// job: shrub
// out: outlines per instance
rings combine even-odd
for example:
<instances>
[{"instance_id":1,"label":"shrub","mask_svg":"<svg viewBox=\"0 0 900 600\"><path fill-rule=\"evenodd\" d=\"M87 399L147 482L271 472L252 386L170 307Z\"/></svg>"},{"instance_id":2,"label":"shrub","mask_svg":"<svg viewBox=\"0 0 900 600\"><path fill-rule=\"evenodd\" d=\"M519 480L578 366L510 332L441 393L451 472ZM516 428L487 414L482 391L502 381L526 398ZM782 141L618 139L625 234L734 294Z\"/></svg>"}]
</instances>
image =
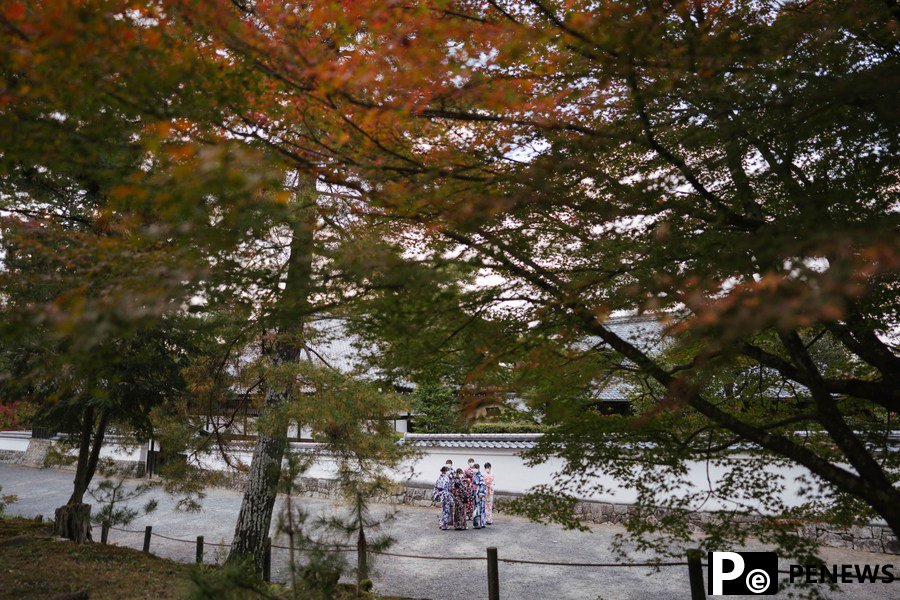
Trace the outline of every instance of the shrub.
<instances>
[{"instance_id":1,"label":"shrub","mask_svg":"<svg viewBox=\"0 0 900 600\"><path fill-rule=\"evenodd\" d=\"M0 430L16 430L27 429L32 426L32 422L37 412L37 405L31 402L23 401L17 401L9 404L0 404Z\"/></svg>"},{"instance_id":2,"label":"shrub","mask_svg":"<svg viewBox=\"0 0 900 600\"><path fill-rule=\"evenodd\" d=\"M445 433L459 431L461 416L458 401L453 390L445 386L429 384L424 384L417 387L412 394L414 415L413 424L416 432L427 433Z\"/></svg>"},{"instance_id":3,"label":"shrub","mask_svg":"<svg viewBox=\"0 0 900 600\"><path fill-rule=\"evenodd\" d=\"M126 484L127 472L118 472L114 464L110 463L103 465L101 472L104 478L95 487L88 490L90 495L98 502L100 509L91 517L96 524L105 523L111 526L123 525L127 526L136 518L142 514L149 514L157 509L157 501L153 498L144 505L142 511L129 507L128 502L142 496L152 489L152 485L148 483L141 484L131 490Z\"/></svg>"},{"instance_id":4,"label":"shrub","mask_svg":"<svg viewBox=\"0 0 900 600\"><path fill-rule=\"evenodd\" d=\"M0 494L0 518L4 515L7 505L17 502L18 498L17 496L12 494L4 495ZM2 491L2 486L0 486L0 491Z\"/></svg>"},{"instance_id":5,"label":"shrub","mask_svg":"<svg viewBox=\"0 0 900 600\"><path fill-rule=\"evenodd\" d=\"M492 433L543 433L547 431L547 426L538 423L530 422L517 421L513 422L491 422L477 423L472 426L470 430L471 433L481 433L485 434Z\"/></svg>"}]
</instances>

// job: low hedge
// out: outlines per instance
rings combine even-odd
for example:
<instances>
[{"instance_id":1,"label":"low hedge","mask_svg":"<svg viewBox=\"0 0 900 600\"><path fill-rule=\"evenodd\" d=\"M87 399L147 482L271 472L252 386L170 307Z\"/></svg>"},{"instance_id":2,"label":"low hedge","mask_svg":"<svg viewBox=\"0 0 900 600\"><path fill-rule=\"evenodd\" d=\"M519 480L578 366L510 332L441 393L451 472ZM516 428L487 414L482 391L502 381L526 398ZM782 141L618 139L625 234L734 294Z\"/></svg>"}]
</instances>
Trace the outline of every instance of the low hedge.
<instances>
[{"instance_id":1,"label":"low hedge","mask_svg":"<svg viewBox=\"0 0 900 600\"><path fill-rule=\"evenodd\" d=\"M547 427L541 424L529 422L485 422L472 425L470 429L470 433L492 434L509 433L543 433L547 431Z\"/></svg>"}]
</instances>

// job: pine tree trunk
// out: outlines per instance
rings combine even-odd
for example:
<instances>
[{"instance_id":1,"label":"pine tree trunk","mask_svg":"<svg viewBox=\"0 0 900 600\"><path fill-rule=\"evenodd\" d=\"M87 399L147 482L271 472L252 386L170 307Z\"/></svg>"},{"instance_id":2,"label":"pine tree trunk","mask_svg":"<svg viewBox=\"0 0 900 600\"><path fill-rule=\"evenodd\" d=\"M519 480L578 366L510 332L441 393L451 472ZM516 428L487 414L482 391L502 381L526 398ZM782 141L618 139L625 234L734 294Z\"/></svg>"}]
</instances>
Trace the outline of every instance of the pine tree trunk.
<instances>
[{"instance_id":1,"label":"pine tree trunk","mask_svg":"<svg viewBox=\"0 0 900 600\"><path fill-rule=\"evenodd\" d=\"M284 432L273 433L259 432L254 450L249 477L245 488L242 502L228 559L229 564L250 560L256 572L262 573L265 553L265 543L268 538L286 444L287 431L285 426ZM267 406L275 406L282 401L271 393L267 398Z\"/></svg>"},{"instance_id":2,"label":"pine tree trunk","mask_svg":"<svg viewBox=\"0 0 900 600\"><path fill-rule=\"evenodd\" d=\"M75 504L70 503L56 509L55 514L55 519L53 531L54 535L70 539L78 544L92 541L91 528L91 505L83 503Z\"/></svg>"},{"instance_id":3,"label":"pine tree trunk","mask_svg":"<svg viewBox=\"0 0 900 600\"><path fill-rule=\"evenodd\" d=\"M360 517L360 523L358 531L357 550L357 594L360 595L363 591L363 581L368 579L368 568L367 545L362 519Z\"/></svg>"},{"instance_id":4,"label":"pine tree trunk","mask_svg":"<svg viewBox=\"0 0 900 600\"><path fill-rule=\"evenodd\" d=\"M285 284L272 315L276 328L276 338L272 354L272 365L296 363L301 359L303 347L303 323L308 314L312 269L313 237L317 216L315 201L316 192L314 181L304 181L297 185L298 205L291 227L292 237ZM287 423L281 423L273 430L259 430L249 474L227 562L233 564L250 561L257 573L262 573L266 542L269 534L284 454L287 444ZM269 414L291 399L294 390L290 387L279 389L267 389L265 409Z\"/></svg>"}]
</instances>

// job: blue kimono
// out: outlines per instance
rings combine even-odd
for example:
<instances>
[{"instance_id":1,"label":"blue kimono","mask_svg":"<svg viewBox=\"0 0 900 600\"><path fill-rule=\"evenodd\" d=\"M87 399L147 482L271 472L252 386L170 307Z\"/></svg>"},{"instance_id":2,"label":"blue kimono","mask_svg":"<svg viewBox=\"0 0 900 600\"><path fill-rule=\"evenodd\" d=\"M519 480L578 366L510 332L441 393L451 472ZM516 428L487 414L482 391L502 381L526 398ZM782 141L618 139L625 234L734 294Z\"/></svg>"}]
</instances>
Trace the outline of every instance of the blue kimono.
<instances>
[{"instance_id":1,"label":"blue kimono","mask_svg":"<svg viewBox=\"0 0 900 600\"><path fill-rule=\"evenodd\" d=\"M481 528L485 527L485 504L487 493L487 487L484 477L480 471L474 471L472 478L472 482L475 492L473 516L473 528Z\"/></svg>"},{"instance_id":2,"label":"blue kimono","mask_svg":"<svg viewBox=\"0 0 900 600\"><path fill-rule=\"evenodd\" d=\"M444 530L448 529L451 523L453 502L450 485L451 483L450 477L443 473L438 478L434 486L432 501L440 500L441 504L441 511L439 519L439 525L440 529Z\"/></svg>"}]
</instances>

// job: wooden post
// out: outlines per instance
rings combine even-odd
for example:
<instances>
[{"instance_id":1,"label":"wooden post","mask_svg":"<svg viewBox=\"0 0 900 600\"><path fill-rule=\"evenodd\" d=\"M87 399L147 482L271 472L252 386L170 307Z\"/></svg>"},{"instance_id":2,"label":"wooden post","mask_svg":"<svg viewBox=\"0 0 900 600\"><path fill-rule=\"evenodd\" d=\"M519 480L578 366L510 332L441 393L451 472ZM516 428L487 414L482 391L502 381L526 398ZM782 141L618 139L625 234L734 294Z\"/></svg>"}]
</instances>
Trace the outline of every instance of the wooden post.
<instances>
[{"instance_id":1,"label":"wooden post","mask_svg":"<svg viewBox=\"0 0 900 600\"><path fill-rule=\"evenodd\" d=\"M154 452L155 442L153 438L151 437L148 447L147 462L146 468L148 479L152 479L153 471L155 467L155 457Z\"/></svg>"},{"instance_id":2,"label":"wooden post","mask_svg":"<svg viewBox=\"0 0 900 600\"><path fill-rule=\"evenodd\" d=\"M702 554L699 549L688 549L687 554L689 575L691 595L691 600L706 600L706 593L701 560Z\"/></svg>"},{"instance_id":3,"label":"wooden post","mask_svg":"<svg viewBox=\"0 0 900 600\"><path fill-rule=\"evenodd\" d=\"M152 534L152 527L148 525L145 529L144 539L143 544L143 552L149 553L151 536Z\"/></svg>"},{"instance_id":4,"label":"wooden post","mask_svg":"<svg viewBox=\"0 0 900 600\"><path fill-rule=\"evenodd\" d=\"M101 544L108 544L108 536L110 525L108 521L104 521L101 526Z\"/></svg>"},{"instance_id":5,"label":"wooden post","mask_svg":"<svg viewBox=\"0 0 900 600\"><path fill-rule=\"evenodd\" d=\"M488 600L499 600L499 581L498 558L498 552L496 547L487 547L487 566L488 588Z\"/></svg>"},{"instance_id":6,"label":"wooden post","mask_svg":"<svg viewBox=\"0 0 900 600\"><path fill-rule=\"evenodd\" d=\"M196 542L196 563L201 565L203 561L204 545L204 536L198 535Z\"/></svg>"},{"instance_id":7,"label":"wooden post","mask_svg":"<svg viewBox=\"0 0 900 600\"><path fill-rule=\"evenodd\" d=\"M266 541L264 558L263 565L263 579L266 583L271 581L271 536Z\"/></svg>"}]
</instances>

